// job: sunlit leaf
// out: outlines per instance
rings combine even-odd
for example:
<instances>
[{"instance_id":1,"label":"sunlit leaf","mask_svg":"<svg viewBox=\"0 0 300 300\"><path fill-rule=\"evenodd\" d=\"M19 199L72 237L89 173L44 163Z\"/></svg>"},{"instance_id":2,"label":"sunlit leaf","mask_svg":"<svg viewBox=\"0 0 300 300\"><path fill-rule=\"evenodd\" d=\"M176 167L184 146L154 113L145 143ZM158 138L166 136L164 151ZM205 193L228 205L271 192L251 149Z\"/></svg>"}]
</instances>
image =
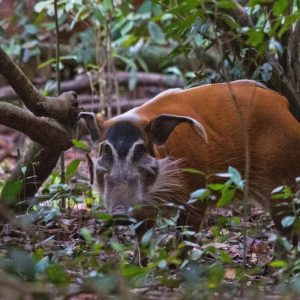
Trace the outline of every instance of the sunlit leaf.
<instances>
[{"instance_id":1,"label":"sunlit leaf","mask_svg":"<svg viewBox=\"0 0 300 300\"><path fill-rule=\"evenodd\" d=\"M82 150L88 150L89 147L87 143L83 141L74 139L72 139L72 142L74 146L75 147Z\"/></svg>"},{"instance_id":2,"label":"sunlit leaf","mask_svg":"<svg viewBox=\"0 0 300 300\"><path fill-rule=\"evenodd\" d=\"M268 264L270 267L279 268L286 268L287 266L287 262L283 260L275 260L273 261Z\"/></svg>"},{"instance_id":3,"label":"sunlit leaf","mask_svg":"<svg viewBox=\"0 0 300 300\"><path fill-rule=\"evenodd\" d=\"M296 216L285 216L281 221L281 223L283 227L284 228L285 228L289 227L293 225L296 219Z\"/></svg>"}]
</instances>

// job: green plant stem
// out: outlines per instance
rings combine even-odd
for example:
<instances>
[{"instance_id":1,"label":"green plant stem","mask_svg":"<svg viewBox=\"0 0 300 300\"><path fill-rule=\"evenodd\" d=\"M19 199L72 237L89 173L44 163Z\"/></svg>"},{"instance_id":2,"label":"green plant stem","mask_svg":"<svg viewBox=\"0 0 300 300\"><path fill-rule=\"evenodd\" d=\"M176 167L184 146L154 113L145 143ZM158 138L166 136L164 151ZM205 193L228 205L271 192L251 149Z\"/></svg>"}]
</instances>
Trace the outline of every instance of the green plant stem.
<instances>
[{"instance_id":1,"label":"green plant stem","mask_svg":"<svg viewBox=\"0 0 300 300\"><path fill-rule=\"evenodd\" d=\"M61 87L60 68L59 70L60 64L60 53L59 34L59 30L58 17L57 10L58 12L57 5L57 0L55 0L54 3L55 20L56 40L56 69L57 89L57 96L61 94ZM61 178L61 183L64 184L65 182L65 167L64 152L62 152L60 156L60 160ZM66 206L65 198L63 197L61 205L62 208L65 208Z\"/></svg>"}]
</instances>

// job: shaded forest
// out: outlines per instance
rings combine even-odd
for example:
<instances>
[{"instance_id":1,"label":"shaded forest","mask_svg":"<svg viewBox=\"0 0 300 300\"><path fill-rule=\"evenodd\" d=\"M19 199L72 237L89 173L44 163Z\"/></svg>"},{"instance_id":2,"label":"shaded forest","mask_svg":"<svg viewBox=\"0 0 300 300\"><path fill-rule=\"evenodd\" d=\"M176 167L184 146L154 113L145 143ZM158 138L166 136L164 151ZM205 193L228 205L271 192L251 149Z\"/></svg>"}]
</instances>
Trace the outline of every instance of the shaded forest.
<instances>
[{"instance_id":1,"label":"shaded forest","mask_svg":"<svg viewBox=\"0 0 300 300\"><path fill-rule=\"evenodd\" d=\"M170 88L191 88L208 84L223 83L244 79L253 80L287 97L290 113L300 122L299 63L300 16L299 1L282 0L270 1L253 0L249 1L138 0L134 1L112 0L84 1L80 0L14 1L3 0L0 4L0 245L0 299L259 299L298 299L300 292L299 261L299 245L288 239L277 230L267 210L250 201L247 189L249 178L247 174L247 141L245 137L245 170L239 170L228 164L227 172L215 176L216 180L191 194L186 204L204 201L217 203L206 213L200 231L177 224L183 207L166 199L165 205L175 212L170 216L159 215L152 221L155 226L145 231L139 241L135 233L145 220L128 225L119 225L105 207L102 194L91 184L93 173L89 165L89 156L95 157L99 151L89 131L89 123L80 118L81 113L95 113L107 120L142 104ZM270 193L270 201L288 200L293 208L291 213L279 220L283 231L292 229L299 238L299 176L292 186L280 185ZM203 176L203 171L189 168L185 172ZM278 150L270 148L270 157ZM234 201L241 194L242 202Z\"/></svg>"}]
</instances>

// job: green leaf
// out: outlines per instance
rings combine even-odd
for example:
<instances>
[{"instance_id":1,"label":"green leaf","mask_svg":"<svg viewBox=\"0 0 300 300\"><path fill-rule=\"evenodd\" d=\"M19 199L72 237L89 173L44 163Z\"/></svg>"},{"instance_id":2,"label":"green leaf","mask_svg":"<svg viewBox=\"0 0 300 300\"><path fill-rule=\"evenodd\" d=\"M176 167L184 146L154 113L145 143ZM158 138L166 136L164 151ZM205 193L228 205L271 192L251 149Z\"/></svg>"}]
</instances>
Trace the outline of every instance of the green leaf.
<instances>
[{"instance_id":1,"label":"green leaf","mask_svg":"<svg viewBox=\"0 0 300 300\"><path fill-rule=\"evenodd\" d=\"M70 278L64 267L58 264L52 264L54 265L49 265L49 268L48 266L47 270L48 277L50 281L51 282L59 286L65 286L70 283Z\"/></svg>"},{"instance_id":2,"label":"green leaf","mask_svg":"<svg viewBox=\"0 0 300 300\"><path fill-rule=\"evenodd\" d=\"M220 191L226 187L224 186L228 186L225 184L218 183L214 184L210 184L209 183L208 188L214 191Z\"/></svg>"},{"instance_id":3,"label":"green leaf","mask_svg":"<svg viewBox=\"0 0 300 300\"><path fill-rule=\"evenodd\" d=\"M278 1L274 1L273 8L273 12L275 16L279 16L284 14L289 4L289 1L287 0L276 0Z\"/></svg>"},{"instance_id":4,"label":"green leaf","mask_svg":"<svg viewBox=\"0 0 300 300\"><path fill-rule=\"evenodd\" d=\"M124 252L124 246L120 243L116 241L112 241L111 244L112 249L120 253L123 252Z\"/></svg>"},{"instance_id":5,"label":"green leaf","mask_svg":"<svg viewBox=\"0 0 300 300\"><path fill-rule=\"evenodd\" d=\"M109 214L105 213L100 213L100 212L96 214L95 213L95 218L105 221L110 221L114 218Z\"/></svg>"},{"instance_id":6,"label":"green leaf","mask_svg":"<svg viewBox=\"0 0 300 300\"><path fill-rule=\"evenodd\" d=\"M217 203L217 207L220 208L225 206L229 204L233 199L236 190L227 188L225 189L223 189L221 193L221 196Z\"/></svg>"},{"instance_id":7,"label":"green leaf","mask_svg":"<svg viewBox=\"0 0 300 300\"><path fill-rule=\"evenodd\" d=\"M123 36L130 32L130 31L134 26L134 22L132 21L128 21L130 22L127 22L123 28L121 30L121 35L123 35Z\"/></svg>"},{"instance_id":8,"label":"green leaf","mask_svg":"<svg viewBox=\"0 0 300 300\"><path fill-rule=\"evenodd\" d=\"M277 260L273 261L268 264L270 267L279 268L286 268L287 266L287 265L286 261L282 260Z\"/></svg>"},{"instance_id":9,"label":"green leaf","mask_svg":"<svg viewBox=\"0 0 300 300\"><path fill-rule=\"evenodd\" d=\"M150 243L153 236L153 229L149 229L143 236L141 242L142 246L147 247Z\"/></svg>"},{"instance_id":10,"label":"green leaf","mask_svg":"<svg viewBox=\"0 0 300 300\"><path fill-rule=\"evenodd\" d=\"M264 32L262 30L254 29L249 29L247 33L248 37L247 41L251 46L256 47L262 44L264 40Z\"/></svg>"},{"instance_id":11,"label":"green leaf","mask_svg":"<svg viewBox=\"0 0 300 300\"><path fill-rule=\"evenodd\" d=\"M188 202L189 204L193 203L198 200L203 200L207 199L210 195L211 194L210 190L206 189L207 188L202 188L197 190L192 193L191 192L190 199Z\"/></svg>"},{"instance_id":12,"label":"green leaf","mask_svg":"<svg viewBox=\"0 0 300 300\"><path fill-rule=\"evenodd\" d=\"M149 275L149 268L145 267L136 266L131 264L125 264L121 272L122 276L123 276L129 280L135 286L141 286L145 284L146 279Z\"/></svg>"},{"instance_id":13,"label":"green leaf","mask_svg":"<svg viewBox=\"0 0 300 300\"><path fill-rule=\"evenodd\" d=\"M2 190L2 198L5 204L12 204L17 203L15 202L19 200L19 195L23 187L23 183L21 181L17 181L11 180L12 181L7 181Z\"/></svg>"},{"instance_id":14,"label":"green leaf","mask_svg":"<svg viewBox=\"0 0 300 300\"><path fill-rule=\"evenodd\" d=\"M88 150L89 147L87 143L83 141L75 139L72 139L72 142L74 146L75 147L82 150Z\"/></svg>"},{"instance_id":15,"label":"green leaf","mask_svg":"<svg viewBox=\"0 0 300 300\"><path fill-rule=\"evenodd\" d=\"M49 259L47 255L46 257L44 257L38 261L35 265L35 271L39 273L41 273L45 272L45 271L49 265Z\"/></svg>"},{"instance_id":16,"label":"green leaf","mask_svg":"<svg viewBox=\"0 0 300 300\"><path fill-rule=\"evenodd\" d=\"M205 173L199 170L192 168L184 168L183 171L188 173L201 175L204 176L205 176Z\"/></svg>"},{"instance_id":17,"label":"green leaf","mask_svg":"<svg viewBox=\"0 0 300 300\"><path fill-rule=\"evenodd\" d=\"M293 197L293 193L290 187L286 186L282 186L284 187L279 187L273 190L272 193L272 198L275 199L287 199Z\"/></svg>"},{"instance_id":18,"label":"green leaf","mask_svg":"<svg viewBox=\"0 0 300 300\"><path fill-rule=\"evenodd\" d=\"M165 37L163 32L159 25L151 21L151 22L148 23L148 30L151 37L153 41L157 42L156 43L161 45L166 43Z\"/></svg>"},{"instance_id":19,"label":"green leaf","mask_svg":"<svg viewBox=\"0 0 300 300\"><path fill-rule=\"evenodd\" d=\"M102 24L105 23L105 17L99 8L95 5L94 4L93 11L94 15L98 21Z\"/></svg>"},{"instance_id":20,"label":"green leaf","mask_svg":"<svg viewBox=\"0 0 300 300\"><path fill-rule=\"evenodd\" d=\"M74 160L67 166L66 171L66 179L70 179L72 177L77 173L78 167L80 163L80 160L76 159L77 160Z\"/></svg>"},{"instance_id":21,"label":"green leaf","mask_svg":"<svg viewBox=\"0 0 300 300\"><path fill-rule=\"evenodd\" d=\"M284 33L288 30L288 28L298 21L300 17L300 11L295 12L297 13L291 15L284 18L284 23L283 25L278 33L279 38L281 38Z\"/></svg>"},{"instance_id":22,"label":"green leaf","mask_svg":"<svg viewBox=\"0 0 300 300\"><path fill-rule=\"evenodd\" d=\"M281 223L283 227L284 228L285 228L289 227L293 225L296 219L296 217L294 216L285 216L281 221Z\"/></svg>"},{"instance_id":23,"label":"green leaf","mask_svg":"<svg viewBox=\"0 0 300 300\"><path fill-rule=\"evenodd\" d=\"M152 5L151 1L147 0L148 1L144 1L144 2L138 9L137 13L140 14L150 14L152 10Z\"/></svg>"},{"instance_id":24,"label":"green leaf","mask_svg":"<svg viewBox=\"0 0 300 300\"><path fill-rule=\"evenodd\" d=\"M80 235L81 234L85 241L89 241L88 242L92 240L92 236L90 230L88 228L84 227L81 229Z\"/></svg>"},{"instance_id":25,"label":"green leaf","mask_svg":"<svg viewBox=\"0 0 300 300\"><path fill-rule=\"evenodd\" d=\"M228 9L233 9L237 8L237 3L231 0L219 0L221 1L217 1L216 3L219 8Z\"/></svg>"},{"instance_id":26,"label":"green leaf","mask_svg":"<svg viewBox=\"0 0 300 300\"><path fill-rule=\"evenodd\" d=\"M228 173L231 175L230 179L238 188L243 189L244 187L244 182L241 177L240 172L239 174L238 170L233 167L230 166L228 169Z\"/></svg>"}]
</instances>

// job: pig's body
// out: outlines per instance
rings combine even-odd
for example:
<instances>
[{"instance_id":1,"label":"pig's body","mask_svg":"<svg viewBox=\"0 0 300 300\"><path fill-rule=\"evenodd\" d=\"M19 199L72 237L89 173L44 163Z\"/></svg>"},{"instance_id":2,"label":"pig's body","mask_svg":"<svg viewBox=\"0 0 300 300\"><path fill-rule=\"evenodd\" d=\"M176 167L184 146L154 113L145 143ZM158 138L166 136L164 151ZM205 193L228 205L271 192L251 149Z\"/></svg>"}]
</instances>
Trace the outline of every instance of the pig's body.
<instances>
[{"instance_id":1,"label":"pig's body","mask_svg":"<svg viewBox=\"0 0 300 300\"><path fill-rule=\"evenodd\" d=\"M141 203L153 206L170 201L186 204L189 198L190 193L206 184L206 178L180 171L180 168L193 168L201 170L207 175L226 171L231 165L244 174L245 168L245 131L241 122L241 117L247 129L250 154L250 195L258 202L269 210L277 227L281 228L281 218L290 212L277 205L279 201L271 200L271 191L276 187L282 185L294 185L295 179L300 173L300 125L289 111L287 101L283 96L252 81L238 81L230 83L207 85L186 90L171 90L163 93L139 107L105 122L98 120L98 124L101 134L100 140L104 145L108 142L112 156L110 167L103 172L95 166L99 185L104 194L104 198L112 214L126 213L128 207ZM197 228L200 226L207 205L199 202L196 206L188 208L179 221ZM137 215L145 219L150 209L142 208ZM154 193L157 186L161 189L156 196L158 201L148 196ZM98 166L105 155L104 150L98 160ZM135 152L141 150L140 157L135 160ZM180 159L180 163L172 163L169 158L175 161ZM213 182L216 178L211 177Z\"/></svg>"}]
</instances>

